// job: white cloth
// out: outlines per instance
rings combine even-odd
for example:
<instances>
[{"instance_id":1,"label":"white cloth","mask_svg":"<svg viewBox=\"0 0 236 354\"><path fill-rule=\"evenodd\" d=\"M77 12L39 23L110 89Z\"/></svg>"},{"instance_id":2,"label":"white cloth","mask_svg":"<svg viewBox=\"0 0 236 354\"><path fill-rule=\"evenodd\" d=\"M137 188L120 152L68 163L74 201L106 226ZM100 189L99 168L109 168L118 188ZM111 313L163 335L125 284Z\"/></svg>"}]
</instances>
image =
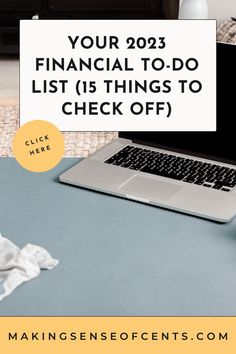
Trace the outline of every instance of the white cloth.
<instances>
[{"instance_id":1,"label":"white cloth","mask_svg":"<svg viewBox=\"0 0 236 354\"><path fill-rule=\"evenodd\" d=\"M28 281L36 277L40 274L40 269L52 269L57 265L59 261L51 257L47 250L39 246L27 244L24 248L20 249L13 243L8 239L0 235L0 301L10 294L17 287L23 283Z\"/></svg>"}]
</instances>

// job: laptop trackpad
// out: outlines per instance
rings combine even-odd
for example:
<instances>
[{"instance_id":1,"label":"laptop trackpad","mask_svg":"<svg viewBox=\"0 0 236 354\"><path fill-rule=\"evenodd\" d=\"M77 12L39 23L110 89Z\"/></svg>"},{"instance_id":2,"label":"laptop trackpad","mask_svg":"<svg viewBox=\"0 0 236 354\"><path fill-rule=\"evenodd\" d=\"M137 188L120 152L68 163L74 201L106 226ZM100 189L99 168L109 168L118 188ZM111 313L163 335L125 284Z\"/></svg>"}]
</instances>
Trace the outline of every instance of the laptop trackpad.
<instances>
[{"instance_id":1,"label":"laptop trackpad","mask_svg":"<svg viewBox=\"0 0 236 354\"><path fill-rule=\"evenodd\" d=\"M157 199L166 200L170 198L183 187L170 182L159 181L153 178L136 175L121 185L119 188L123 191L128 195L139 196L148 199L153 200Z\"/></svg>"}]
</instances>

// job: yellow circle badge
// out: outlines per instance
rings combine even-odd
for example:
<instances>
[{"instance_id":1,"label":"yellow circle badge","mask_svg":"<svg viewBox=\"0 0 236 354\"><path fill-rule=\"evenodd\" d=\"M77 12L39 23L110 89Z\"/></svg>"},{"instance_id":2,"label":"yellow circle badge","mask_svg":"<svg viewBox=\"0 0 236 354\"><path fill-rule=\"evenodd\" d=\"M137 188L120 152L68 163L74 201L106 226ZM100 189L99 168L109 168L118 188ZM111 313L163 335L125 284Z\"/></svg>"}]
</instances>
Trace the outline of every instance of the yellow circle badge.
<instances>
[{"instance_id":1,"label":"yellow circle badge","mask_svg":"<svg viewBox=\"0 0 236 354\"><path fill-rule=\"evenodd\" d=\"M13 143L13 152L17 161L21 166L30 171L35 172L44 172L49 170L56 166L60 161L64 153L64 139L63 135L56 126L46 121L40 120L34 120L36 121L31 121L23 125L17 132L14 138Z\"/></svg>"}]
</instances>

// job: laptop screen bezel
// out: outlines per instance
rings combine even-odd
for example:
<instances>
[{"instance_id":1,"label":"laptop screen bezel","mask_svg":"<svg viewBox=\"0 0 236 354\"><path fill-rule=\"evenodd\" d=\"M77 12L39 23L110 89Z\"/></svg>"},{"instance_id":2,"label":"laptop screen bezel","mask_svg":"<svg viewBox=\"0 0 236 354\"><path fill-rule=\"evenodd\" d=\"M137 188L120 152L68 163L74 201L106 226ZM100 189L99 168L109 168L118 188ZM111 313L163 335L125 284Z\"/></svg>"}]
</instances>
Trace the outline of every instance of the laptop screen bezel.
<instances>
[{"instance_id":1,"label":"laptop screen bezel","mask_svg":"<svg viewBox=\"0 0 236 354\"><path fill-rule=\"evenodd\" d=\"M132 140L133 143L139 144L170 151L180 153L187 155L194 156L215 161L236 165L236 159L229 158L217 155L211 154L207 152L203 153L204 152L193 151L183 148L167 144L162 144L158 143L158 140L154 142L153 140L148 140L147 135L150 133L148 132L119 132L119 137L127 139ZM218 49L222 50L224 46L229 46L233 45L236 47L234 44L224 43L217 43L217 51ZM219 96L223 100L224 92L219 92L219 83L217 79L217 100L219 100ZM180 133L182 137L185 134L190 134L194 132L165 132L164 134L168 134L169 137L172 134L176 134ZM217 127L220 117L219 110L217 106ZM213 134L206 132L197 132L193 134L200 134ZM217 63L217 71L224 69L219 67L218 60ZM161 132L156 132L158 139L158 134L162 134ZM155 132L150 132L152 134L155 134Z\"/></svg>"}]
</instances>

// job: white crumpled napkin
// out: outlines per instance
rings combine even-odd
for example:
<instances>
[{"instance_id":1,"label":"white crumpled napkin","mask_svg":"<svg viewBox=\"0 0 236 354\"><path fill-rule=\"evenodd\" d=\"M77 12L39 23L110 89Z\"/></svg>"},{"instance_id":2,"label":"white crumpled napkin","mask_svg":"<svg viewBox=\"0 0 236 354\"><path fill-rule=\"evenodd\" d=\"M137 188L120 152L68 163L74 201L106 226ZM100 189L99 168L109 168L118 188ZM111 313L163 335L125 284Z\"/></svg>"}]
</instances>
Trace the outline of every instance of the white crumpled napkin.
<instances>
[{"instance_id":1,"label":"white crumpled napkin","mask_svg":"<svg viewBox=\"0 0 236 354\"><path fill-rule=\"evenodd\" d=\"M24 248L20 249L12 242L8 239L0 235L0 301L13 292L15 289L17 287L23 283L28 281L36 277L40 274L41 269L47 269L49 270L53 268L57 265L59 261L51 257L47 250L39 246L27 244Z\"/></svg>"}]
</instances>

